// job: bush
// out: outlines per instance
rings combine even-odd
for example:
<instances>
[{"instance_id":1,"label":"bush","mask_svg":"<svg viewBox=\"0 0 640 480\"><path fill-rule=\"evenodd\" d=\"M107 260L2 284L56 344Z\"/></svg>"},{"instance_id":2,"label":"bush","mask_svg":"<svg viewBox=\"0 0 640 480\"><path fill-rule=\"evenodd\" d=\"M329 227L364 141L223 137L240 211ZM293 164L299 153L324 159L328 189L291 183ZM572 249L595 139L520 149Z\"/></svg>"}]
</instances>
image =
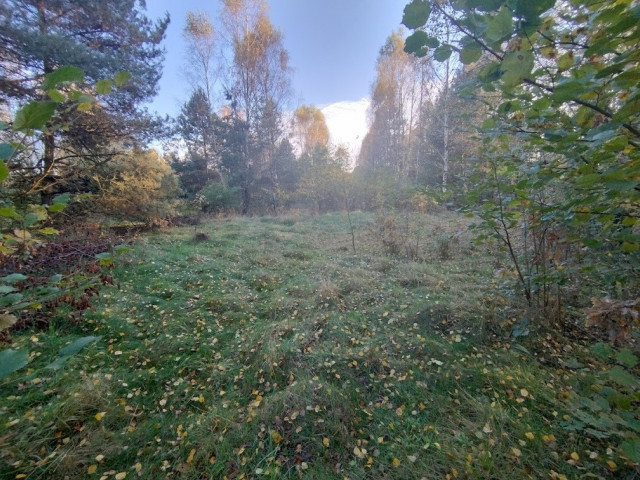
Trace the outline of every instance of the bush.
<instances>
[{"instance_id":1,"label":"bush","mask_svg":"<svg viewBox=\"0 0 640 480\"><path fill-rule=\"evenodd\" d=\"M239 199L238 195L239 189L238 187L230 187L220 182L213 181L206 184L200 191L198 195L202 200L202 207L204 211L218 213L228 212L237 210L239 205Z\"/></svg>"}]
</instances>

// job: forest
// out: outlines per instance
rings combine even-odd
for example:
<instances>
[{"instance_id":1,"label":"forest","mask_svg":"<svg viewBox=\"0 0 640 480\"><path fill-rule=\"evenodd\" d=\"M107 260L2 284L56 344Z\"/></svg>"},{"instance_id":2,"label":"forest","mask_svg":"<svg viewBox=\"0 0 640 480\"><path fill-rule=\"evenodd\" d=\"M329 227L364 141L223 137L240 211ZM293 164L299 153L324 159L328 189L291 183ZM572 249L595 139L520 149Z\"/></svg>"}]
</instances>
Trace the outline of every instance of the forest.
<instances>
[{"instance_id":1,"label":"forest","mask_svg":"<svg viewBox=\"0 0 640 480\"><path fill-rule=\"evenodd\" d=\"M211 14L192 10L183 18L150 18L143 0L6 0L0 4L0 478L13 479L448 479L634 479L640 475L640 3L636 0L418 0L398 4L398 26L380 46L370 90L369 129L357 154L333 142L320 106L294 103L291 62L282 33L270 20L268 0L219 0ZM148 110L163 75L167 27L179 23L185 45L185 86L189 96L172 118Z\"/></svg>"}]
</instances>

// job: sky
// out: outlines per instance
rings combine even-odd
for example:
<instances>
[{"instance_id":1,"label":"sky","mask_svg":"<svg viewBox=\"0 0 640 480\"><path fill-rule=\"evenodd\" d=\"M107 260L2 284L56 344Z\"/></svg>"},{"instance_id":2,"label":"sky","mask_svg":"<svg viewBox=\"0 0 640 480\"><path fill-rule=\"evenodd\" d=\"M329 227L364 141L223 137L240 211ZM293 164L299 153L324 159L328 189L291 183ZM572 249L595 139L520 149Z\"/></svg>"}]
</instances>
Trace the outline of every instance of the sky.
<instances>
[{"instance_id":1,"label":"sky","mask_svg":"<svg viewBox=\"0 0 640 480\"><path fill-rule=\"evenodd\" d=\"M380 49L389 35L399 28L404 7L409 0L269 0L271 23L284 34L284 45L290 56L290 64L293 69L293 108L302 104L309 104L321 107L337 102L358 101L369 95L371 85L375 77L375 63ZM185 67L185 48L182 36L187 11L201 11L209 13L215 22L221 4L220 0L146 0L147 16L152 19L157 19L169 12L171 19L164 44L166 51L163 77L160 83L159 94L150 106L151 110L162 114L176 115L180 107L189 97L190 90L182 72Z\"/></svg>"}]
</instances>

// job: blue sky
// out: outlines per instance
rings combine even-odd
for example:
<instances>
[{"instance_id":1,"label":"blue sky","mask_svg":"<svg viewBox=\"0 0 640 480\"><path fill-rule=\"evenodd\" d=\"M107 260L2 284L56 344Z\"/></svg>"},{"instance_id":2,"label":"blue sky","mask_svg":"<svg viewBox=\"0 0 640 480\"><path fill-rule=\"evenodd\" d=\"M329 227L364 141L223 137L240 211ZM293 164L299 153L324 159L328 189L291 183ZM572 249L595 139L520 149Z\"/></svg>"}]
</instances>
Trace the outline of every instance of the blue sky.
<instances>
[{"instance_id":1,"label":"blue sky","mask_svg":"<svg viewBox=\"0 0 640 480\"><path fill-rule=\"evenodd\" d=\"M293 69L293 106L305 103L319 106L341 101L355 101L367 96L375 76L375 64L378 52L391 32L399 27L404 7L409 0L269 0L271 21L284 35L284 44L290 56L290 62ZM220 0L147 0L147 15L154 20L169 11L171 20L164 45L167 50L163 76L158 96L149 108L161 114L175 115L179 110L179 106L188 99L190 92L183 75L185 48L181 37L187 11L207 11L214 20L220 8Z\"/></svg>"}]
</instances>

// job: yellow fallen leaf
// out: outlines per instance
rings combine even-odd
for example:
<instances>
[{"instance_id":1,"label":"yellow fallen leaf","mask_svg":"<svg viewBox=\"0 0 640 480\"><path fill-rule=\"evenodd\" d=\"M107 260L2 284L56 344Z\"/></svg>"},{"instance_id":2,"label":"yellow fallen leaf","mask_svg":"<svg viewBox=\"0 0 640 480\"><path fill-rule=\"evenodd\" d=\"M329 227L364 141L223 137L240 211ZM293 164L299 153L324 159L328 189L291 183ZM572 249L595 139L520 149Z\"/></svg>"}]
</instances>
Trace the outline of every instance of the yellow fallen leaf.
<instances>
[{"instance_id":1,"label":"yellow fallen leaf","mask_svg":"<svg viewBox=\"0 0 640 480\"><path fill-rule=\"evenodd\" d=\"M194 456L196 452L196 449L192 449L189 454L187 458L186 463L189 464L193 461Z\"/></svg>"},{"instance_id":2,"label":"yellow fallen leaf","mask_svg":"<svg viewBox=\"0 0 640 480\"><path fill-rule=\"evenodd\" d=\"M520 457L522 455L521 450L515 447L512 447L511 450L512 455L514 455L516 457Z\"/></svg>"},{"instance_id":3,"label":"yellow fallen leaf","mask_svg":"<svg viewBox=\"0 0 640 480\"><path fill-rule=\"evenodd\" d=\"M493 431L488 423L485 423L484 427L483 428L483 432L487 434L492 433L492 431Z\"/></svg>"},{"instance_id":4,"label":"yellow fallen leaf","mask_svg":"<svg viewBox=\"0 0 640 480\"><path fill-rule=\"evenodd\" d=\"M606 462L610 469L613 471L617 470L617 464L614 462L610 460L606 460L608 461Z\"/></svg>"},{"instance_id":5,"label":"yellow fallen leaf","mask_svg":"<svg viewBox=\"0 0 640 480\"><path fill-rule=\"evenodd\" d=\"M93 464L89 466L87 470L87 474L94 474L97 470L97 465Z\"/></svg>"},{"instance_id":6,"label":"yellow fallen leaf","mask_svg":"<svg viewBox=\"0 0 640 480\"><path fill-rule=\"evenodd\" d=\"M393 466L397 468L398 467L402 464L401 463L399 459L395 457L394 457L392 461Z\"/></svg>"},{"instance_id":7,"label":"yellow fallen leaf","mask_svg":"<svg viewBox=\"0 0 640 480\"><path fill-rule=\"evenodd\" d=\"M96 456L95 459L98 462L102 462L104 459L105 458L104 455L100 454Z\"/></svg>"},{"instance_id":8,"label":"yellow fallen leaf","mask_svg":"<svg viewBox=\"0 0 640 480\"><path fill-rule=\"evenodd\" d=\"M136 472L140 472L142 469L142 464L139 462L134 465L134 468Z\"/></svg>"},{"instance_id":9,"label":"yellow fallen leaf","mask_svg":"<svg viewBox=\"0 0 640 480\"><path fill-rule=\"evenodd\" d=\"M104 416L107 413L105 412L98 412L94 417L96 421L101 421Z\"/></svg>"},{"instance_id":10,"label":"yellow fallen leaf","mask_svg":"<svg viewBox=\"0 0 640 480\"><path fill-rule=\"evenodd\" d=\"M572 452L570 455L571 458L576 461L579 461L580 458L578 453L576 452Z\"/></svg>"},{"instance_id":11,"label":"yellow fallen leaf","mask_svg":"<svg viewBox=\"0 0 640 480\"><path fill-rule=\"evenodd\" d=\"M366 449L363 448L358 446L355 446L353 450L353 452L356 457L361 459L365 457L367 453Z\"/></svg>"},{"instance_id":12,"label":"yellow fallen leaf","mask_svg":"<svg viewBox=\"0 0 640 480\"><path fill-rule=\"evenodd\" d=\"M115 475L115 479L118 480L122 480L127 476L127 472L120 472Z\"/></svg>"},{"instance_id":13,"label":"yellow fallen leaf","mask_svg":"<svg viewBox=\"0 0 640 480\"><path fill-rule=\"evenodd\" d=\"M283 438L277 431L272 430L270 433L271 437L274 442L274 443L278 444L282 442Z\"/></svg>"},{"instance_id":14,"label":"yellow fallen leaf","mask_svg":"<svg viewBox=\"0 0 640 480\"><path fill-rule=\"evenodd\" d=\"M330 442L329 438L325 437L324 437L322 441L323 445L328 448L330 443Z\"/></svg>"},{"instance_id":15,"label":"yellow fallen leaf","mask_svg":"<svg viewBox=\"0 0 640 480\"><path fill-rule=\"evenodd\" d=\"M533 440L535 437L533 433L531 432L526 432L525 435L526 438L530 440Z\"/></svg>"},{"instance_id":16,"label":"yellow fallen leaf","mask_svg":"<svg viewBox=\"0 0 640 480\"><path fill-rule=\"evenodd\" d=\"M529 396L529 393L527 389L523 388L520 391L520 395L525 398Z\"/></svg>"}]
</instances>

